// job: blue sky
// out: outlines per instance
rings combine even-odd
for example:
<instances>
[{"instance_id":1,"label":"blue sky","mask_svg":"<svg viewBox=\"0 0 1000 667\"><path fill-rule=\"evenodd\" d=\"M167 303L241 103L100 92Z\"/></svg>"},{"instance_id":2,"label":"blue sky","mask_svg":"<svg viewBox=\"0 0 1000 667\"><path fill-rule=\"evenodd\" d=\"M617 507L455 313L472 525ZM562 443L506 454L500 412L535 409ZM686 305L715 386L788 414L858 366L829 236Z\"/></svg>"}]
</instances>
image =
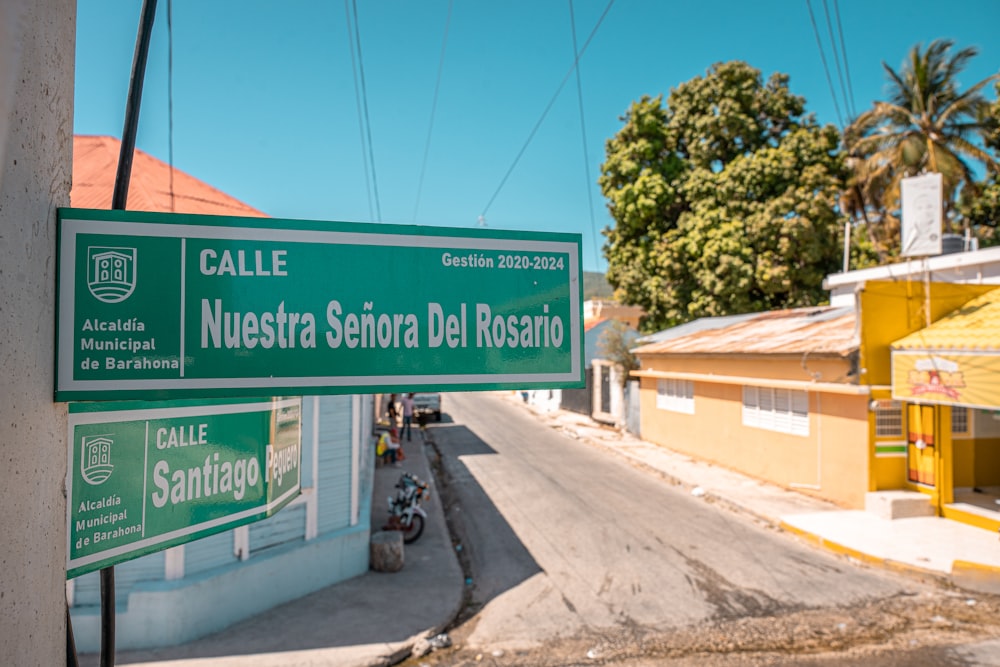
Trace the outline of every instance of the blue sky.
<instances>
[{"instance_id":1,"label":"blue sky","mask_svg":"<svg viewBox=\"0 0 1000 667\"><path fill-rule=\"evenodd\" d=\"M445 46L449 0L307 0L175 0L173 4L173 141L175 166L274 217L466 227L475 227L481 214L490 228L581 233L584 269L604 271L600 230L613 223L596 182L606 140L621 128L620 117L635 99L664 92L704 72L715 62L742 59L768 75L777 70L791 75L790 86L822 123L839 124L805 0L713 1L615 0L580 61L582 104L571 76L526 149L526 142L575 58L568 0L454 0ZM859 112L884 95L883 60L897 69L912 45L943 37L980 50L961 81L968 86L1000 69L1000 1L958 0L948 3L919 0L826 0L831 19L838 7L854 101ZM141 2L78 0L75 133L120 136ZM137 147L165 161L169 148L167 0L160 0L143 93ZM360 126L347 16L356 1L375 178ZM608 5L608 0L572 0L578 44L581 48ZM810 0L843 116L845 112L822 0ZM433 123L432 110L443 44L445 51ZM523 155L503 182L523 147Z\"/></svg>"}]
</instances>

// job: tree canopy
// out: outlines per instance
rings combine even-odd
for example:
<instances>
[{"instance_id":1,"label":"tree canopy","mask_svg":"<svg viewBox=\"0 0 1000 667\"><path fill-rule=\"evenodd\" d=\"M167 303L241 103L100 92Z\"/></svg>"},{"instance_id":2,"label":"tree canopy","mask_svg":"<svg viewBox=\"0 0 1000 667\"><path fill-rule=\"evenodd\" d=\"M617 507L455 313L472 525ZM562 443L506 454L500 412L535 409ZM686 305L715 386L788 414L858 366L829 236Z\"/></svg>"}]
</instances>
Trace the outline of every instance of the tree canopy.
<instances>
[{"instance_id":1,"label":"tree canopy","mask_svg":"<svg viewBox=\"0 0 1000 667\"><path fill-rule=\"evenodd\" d=\"M845 131L845 143L852 160L853 177L845 199L846 209L856 217L862 217L869 228L869 237L882 262L898 253L900 181L904 178L935 171L943 176L946 224L953 224L957 214L971 212L982 189L976 178L973 165L978 163L995 176L1000 166L988 149L991 141L998 141L997 125L982 90L999 76L987 77L964 90L960 89L957 78L978 51L972 46L953 52L952 40L935 40L924 49L914 45L898 72L883 62L889 86L888 100L875 102L873 108L861 114ZM964 208L955 208L961 188L966 188Z\"/></svg>"},{"instance_id":2,"label":"tree canopy","mask_svg":"<svg viewBox=\"0 0 1000 667\"><path fill-rule=\"evenodd\" d=\"M647 312L644 328L656 329L703 317L818 304L825 299L822 279L839 266L841 222L836 205L846 174L839 133L831 126L821 127L804 112L805 100L790 93L787 75L776 73L765 80L760 72L742 61L715 64L706 73L672 89L665 105L661 97L642 97L622 116L623 128L606 143L606 156L599 182L616 225L605 229L608 278L621 301L641 305Z\"/></svg>"}]
</instances>

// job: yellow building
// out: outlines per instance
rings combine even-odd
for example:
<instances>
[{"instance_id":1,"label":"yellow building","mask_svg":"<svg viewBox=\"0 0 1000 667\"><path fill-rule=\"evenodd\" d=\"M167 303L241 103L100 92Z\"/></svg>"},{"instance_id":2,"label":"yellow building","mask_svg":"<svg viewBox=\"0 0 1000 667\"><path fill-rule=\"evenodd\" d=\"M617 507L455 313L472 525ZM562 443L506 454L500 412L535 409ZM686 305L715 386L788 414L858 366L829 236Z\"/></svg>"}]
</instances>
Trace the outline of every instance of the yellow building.
<instances>
[{"instance_id":1,"label":"yellow building","mask_svg":"<svg viewBox=\"0 0 1000 667\"><path fill-rule=\"evenodd\" d=\"M1000 529L1000 325L1000 289L994 285L900 282L866 284L859 296L862 324L861 355L873 396L873 440L872 490L905 489L926 495L934 513L995 531Z\"/></svg>"},{"instance_id":2,"label":"yellow building","mask_svg":"<svg viewBox=\"0 0 1000 667\"><path fill-rule=\"evenodd\" d=\"M992 530L1000 528L1000 345L1000 287L902 280L859 283L853 304L704 319L662 332L634 351L640 359L641 433L645 440L852 508L874 507L887 497L909 505L889 515L937 514Z\"/></svg>"}]
</instances>

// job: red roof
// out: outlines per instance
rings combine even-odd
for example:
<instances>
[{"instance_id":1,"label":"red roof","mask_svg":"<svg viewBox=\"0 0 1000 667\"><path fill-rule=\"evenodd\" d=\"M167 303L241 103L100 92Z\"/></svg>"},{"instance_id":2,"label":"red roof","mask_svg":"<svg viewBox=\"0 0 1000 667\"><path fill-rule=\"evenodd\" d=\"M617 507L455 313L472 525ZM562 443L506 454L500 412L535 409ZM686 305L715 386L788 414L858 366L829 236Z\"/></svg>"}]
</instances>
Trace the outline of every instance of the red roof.
<instances>
[{"instance_id":1,"label":"red roof","mask_svg":"<svg viewBox=\"0 0 1000 667\"><path fill-rule=\"evenodd\" d=\"M173 197L171 197L170 170L169 165L137 149L134 154L126 206L127 210L255 217L269 217L262 212L177 169L173 168ZM79 136L74 136L73 163L73 179L71 193L71 205L76 208L110 209L121 143L118 139L107 136Z\"/></svg>"}]
</instances>

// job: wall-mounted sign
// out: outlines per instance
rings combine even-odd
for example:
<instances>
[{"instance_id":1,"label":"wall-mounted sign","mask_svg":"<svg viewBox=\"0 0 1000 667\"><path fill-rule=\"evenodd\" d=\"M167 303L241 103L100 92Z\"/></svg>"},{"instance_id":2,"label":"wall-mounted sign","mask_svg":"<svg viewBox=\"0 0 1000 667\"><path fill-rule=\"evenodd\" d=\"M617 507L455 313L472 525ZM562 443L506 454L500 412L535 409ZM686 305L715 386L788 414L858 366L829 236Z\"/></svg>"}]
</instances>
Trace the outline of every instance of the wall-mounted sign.
<instances>
[{"instance_id":1,"label":"wall-mounted sign","mask_svg":"<svg viewBox=\"0 0 1000 667\"><path fill-rule=\"evenodd\" d=\"M59 210L56 400L111 400L433 389L440 390L583 386L580 235L148 213L63 209Z\"/></svg>"},{"instance_id":2,"label":"wall-mounted sign","mask_svg":"<svg viewBox=\"0 0 1000 667\"><path fill-rule=\"evenodd\" d=\"M940 255L942 251L943 186L941 173L930 173L919 176L901 179L901 257L923 257Z\"/></svg>"},{"instance_id":3,"label":"wall-mounted sign","mask_svg":"<svg viewBox=\"0 0 1000 667\"><path fill-rule=\"evenodd\" d=\"M265 401L254 399L228 404L206 401L189 401L165 407L163 403L115 403L71 404L69 418L69 468L67 478L67 574L69 578L269 517L300 493L300 398Z\"/></svg>"},{"instance_id":4,"label":"wall-mounted sign","mask_svg":"<svg viewBox=\"0 0 1000 667\"><path fill-rule=\"evenodd\" d=\"M1000 374L1000 354L985 352L893 350L891 354L892 368L892 397L898 400L918 403L954 405L985 409L1000 409L1000 385L996 382Z\"/></svg>"}]
</instances>

